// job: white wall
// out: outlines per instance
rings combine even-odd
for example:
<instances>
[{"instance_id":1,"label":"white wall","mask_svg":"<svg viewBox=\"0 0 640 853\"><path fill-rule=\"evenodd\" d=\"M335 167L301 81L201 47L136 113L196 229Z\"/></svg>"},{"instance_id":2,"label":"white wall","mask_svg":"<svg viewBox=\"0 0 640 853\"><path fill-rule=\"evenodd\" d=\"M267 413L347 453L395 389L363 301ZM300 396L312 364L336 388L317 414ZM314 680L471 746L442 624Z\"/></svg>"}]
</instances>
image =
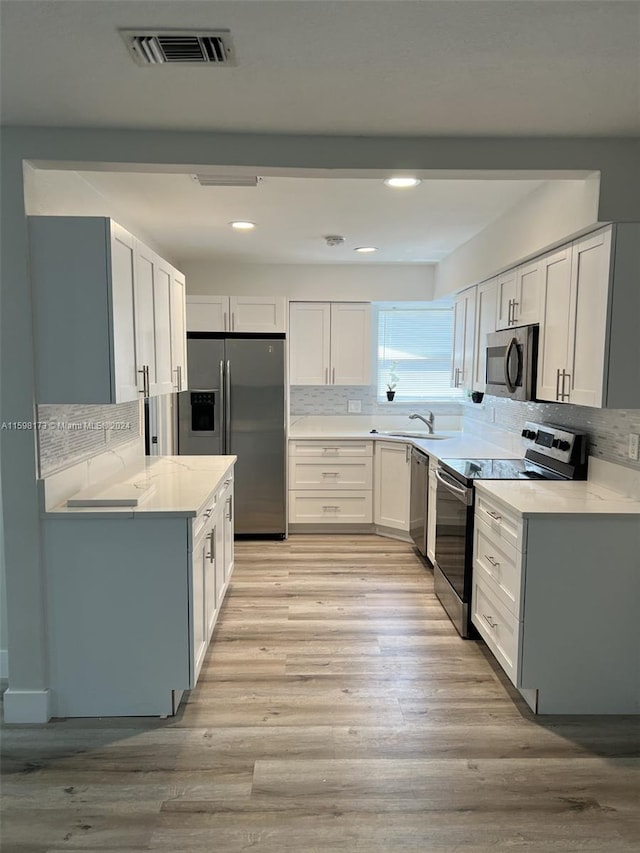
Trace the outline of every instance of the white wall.
<instances>
[{"instance_id":1,"label":"white wall","mask_svg":"<svg viewBox=\"0 0 640 853\"><path fill-rule=\"evenodd\" d=\"M436 273L435 294L437 298L483 280L529 256L533 256L586 228L594 225L598 219L599 177L595 175L588 180L548 182L456 250L439 264Z\"/></svg>"},{"instance_id":2,"label":"white wall","mask_svg":"<svg viewBox=\"0 0 640 853\"><path fill-rule=\"evenodd\" d=\"M233 295L265 295L284 296L291 299L372 301L397 300L431 300L433 296L435 273L435 265L339 265L329 264L315 265L281 264L217 263L213 261L183 261L177 264L185 274L188 294Z\"/></svg>"}]
</instances>

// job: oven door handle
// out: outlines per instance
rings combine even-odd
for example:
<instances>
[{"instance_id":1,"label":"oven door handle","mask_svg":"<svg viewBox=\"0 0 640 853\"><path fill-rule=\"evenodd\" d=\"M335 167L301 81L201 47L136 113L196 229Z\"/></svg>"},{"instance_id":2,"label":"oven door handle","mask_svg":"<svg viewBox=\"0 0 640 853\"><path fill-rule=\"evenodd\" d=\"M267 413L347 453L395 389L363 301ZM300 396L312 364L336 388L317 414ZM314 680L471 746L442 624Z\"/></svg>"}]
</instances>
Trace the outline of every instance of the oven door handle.
<instances>
[{"instance_id":1,"label":"oven door handle","mask_svg":"<svg viewBox=\"0 0 640 853\"><path fill-rule=\"evenodd\" d=\"M505 352L504 363L504 369L505 383L509 392L514 393L516 389L517 375L517 370L516 373L516 377L512 379L510 371L510 365L512 352L515 350L517 358L517 351L518 341L514 336L510 341Z\"/></svg>"},{"instance_id":2,"label":"oven door handle","mask_svg":"<svg viewBox=\"0 0 640 853\"><path fill-rule=\"evenodd\" d=\"M452 492L462 499L465 504L470 505L472 500L472 490L467 488L466 486L461 486L457 483L443 476L440 469L436 469L435 474L436 479L451 492Z\"/></svg>"}]
</instances>

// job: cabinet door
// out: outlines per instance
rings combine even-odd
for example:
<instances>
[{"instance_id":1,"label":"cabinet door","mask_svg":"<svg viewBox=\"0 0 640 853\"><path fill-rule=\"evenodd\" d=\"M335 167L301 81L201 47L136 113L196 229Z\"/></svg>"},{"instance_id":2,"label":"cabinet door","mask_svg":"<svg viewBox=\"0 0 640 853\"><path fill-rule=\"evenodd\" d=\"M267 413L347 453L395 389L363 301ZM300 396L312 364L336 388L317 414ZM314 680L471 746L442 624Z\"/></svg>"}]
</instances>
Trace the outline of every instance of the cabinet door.
<instances>
[{"instance_id":1,"label":"cabinet door","mask_svg":"<svg viewBox=\"0 0 640 853\"><path fill-rule=\"evenodd\" d=\"M512 318L512 309L513 303L517 298L517 289L516 270L512 269L498 276L497 295L497 316L496 329L506 329L513 325Z\"/></svg>"},{"instance_id":2,"label":"cabinet door","mask_svg":"<svg viewBox=\"0 0 640 853\"><path fill-rule=\"evenodd\" d=\"M202 666L208 643L206 589L206 580L209 562L209 538L206 534L198 537L195 544L191 569L190 623L191 629L191 688L195 687Z\"/></svg>"},{"instance_id":3,"label":"cabinet door","mask_svg":"<svg viewBox=\"0 0 640 853\"><path fill-rule=\"evenodd\" d=\"M476 287L464 291L457 296L454 305L454 338L453 371L452 381L454 387L472 388L475 326Z\"/></svg>"},{"instance_id":4,"label":"cabinet door","mask_svg":"<svg viewBox=\"0 0 640 853\"><path fill-rule=\"evenodd\" d=\"M561 370L566 370L568 359L569 320L571 303L571 246L550 254L541 260L540 312L540 330L537 375L537 397L542 400L560 401Z\"/></svg>"},{"instance_id":5,"label":"cabinet door","mask_svg":"<svg viewBox=\"0 0 640 853\"><path fill-rule=\"evenodd\" d=\"M229 296L188 295L186 299L186 326L188 331L208 331L213 332L230 330L230 319Z\"/></svg>"},{"instance_id":6,"label":"cabinet door","mask_svg":"<svg viewBox=\"0 0 640 853\"><path fill-rule=\"evenodd\" d=\"M437 488L437 481L435 475L435 463L430 462L429 483L427 514L427 557L433 565L435 561L436 512Z\"/></svg>"},{"instance_id":7,"label":"cabinet door","mask_svg":"<svg viewBox=\"0 0 640 853\"><path fill-rule=\"evenodd\" d=\"M290 326L289 349L290 385L322 385L329 384L329 372L331 333L331 303L291 302L290 307Z\"/></svg>"},{"instance_id":8,"label":"cabinet door","mask_svg":"<svg viewBox=\"0 0 640 853\"><path fill-rule=\"evenodd\" d=\"M135 240L129 233L115 223L111 222L110 233L111 279L111 299L113 315L113 375L114 395L111 401L116 403L133 401L139 398L139 383L136 368L136 346L134 316L135 290Z\"/></svg>"},{"instance_id":9,"label":"cabinet door","mask_svg":"<svg viewBox=\"0 0 640 853\"><path fill-rule=\"evenodd\" d=\"M171 283L171 353L173 388L177 391L185 390L187 378L185 310L185 277L178 271L172 268Z\"/></svg>"},{"instance_id":10,"label":"cabinet door","mask_svg":"<svg viewBox=\"0 0 640 853\"><path fill-rule=\"evenodd\" d=\"M579 405L601 407L603 402L603 390L611 244L611 229L606 230L575 242L572 247L572 276L569 339L568 345L569 353L568 377L566 378L565 391L570 397L564 401Z\"/></svg>"},{"instance_id":11,"label":"cabinet door","mask_svg":"<svg viewBox=\"0 0 640 853\"><path fill-rule=\"evenodd\" d=\"M264 297L230 296L231 331L242 332L282 333L286 331L286 322L285 301L284 297Z\"/></svg>"},{"instance_id":12,"label":"cabinet door","mask_svg":"<svg viewBox=\"0 0 640 853\"><path fill-rule=\"evenodd\" d=\"M539 322L539 297L541 273L541 263L539 259L518 267L516 271L516 292L515 301L512 311L512 325L525 325Z\"/></svg>"},{"instance_id":13,"label":"cabinet door","mask_svg":"<svg viewBox=\"0 0 640 853\"><path fill-rule=\"evenodd\" d=\"M153 295L154 341L155 345L154 356L154 367L155 381L151 384L150 391L151 396L170 394L174 389L172 366L171 338L172 268L168 263L156 255L154 260Z\"/></svg>"},{"instance_id":14,"label":"cabinet door","mask_svg":"<svg viewBox=\"0 0 640 853\"><path fill-rule=\"evenodd\" d=\"M332 303L331 308L331 370L330 383L336 385L370 385L372 353L371 355L371 312L369 303Z\"/></svg>"},{"instance_id":15,"label":"cabinet door","mask_svg":"<svg viewBox=\"0 0 640 853\"><path fill-rule=\"evenodd\" d=\"M140 387L143 387L144 371L148 371L148 390L156 385L155 350L154 297L155 253L139 241L136 242L135 317L136 349L136 361Z\"/></svg>"},{"instance_id":16,"label":"cabinet door","mask_svg":"<svg viewBox=\"0 0 640 853\"><path fill-rule=\"evenodd\" d=\"M496 331L497 297L497 277L479 285L477 289L476 322L476 333L474 345L474 360L472 386L473 390L484 392L486 385L486 358L487 336Z\"/></svg>"},{"instance_id":17,"label":"cabinet door","mask_svg":"<svg viewBox=\"0 0 640 853\"><path fill-rule=\"evenodd\" d=\"M411 449L409 444L378 442L375 448L375 481L374 520L376 524L409 532L410 522L410 471Z\"/></svg>"}]
</instances>

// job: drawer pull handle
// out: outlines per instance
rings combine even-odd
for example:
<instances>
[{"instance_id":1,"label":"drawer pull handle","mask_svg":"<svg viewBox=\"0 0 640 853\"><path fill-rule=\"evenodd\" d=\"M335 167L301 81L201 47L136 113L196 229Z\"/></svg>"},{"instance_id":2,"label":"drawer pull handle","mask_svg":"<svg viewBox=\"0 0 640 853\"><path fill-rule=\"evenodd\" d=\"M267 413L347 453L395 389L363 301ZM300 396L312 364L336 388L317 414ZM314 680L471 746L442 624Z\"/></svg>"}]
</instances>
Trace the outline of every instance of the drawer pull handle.
<instances>
[{"instance_id":1,"label":"drawer pull handle","mask_svg":"<svg viewBox=\"0 0 640 853\"><path fill-rule=\"evenodd\" d=\"M487 616L488 615L483 614L483 617L490 627L490 628L494 629L497 627L498 623L492 621L491 617Z\"/></svg>"},{"instance_id":2,"label":"drawer pull handle","mask_svg":"<svg viewBox=\"0 0 640 853\"><path fill-rule=\"evenodd\" d=\"M324 506L323 507L323 511L330 511L332 510L337 512L340 508L337 506L326 505Z\"/></svg>"},{"instance_id":3,"label":"drawer pull handle","mask_svg":"<svg viewBox=\"0 0 640 853\"><path fill-rule=\"evenodd\" d=\"M322 472L322 476L325 477L330 477L335 478L339 477L339 472Z\"/></svg>"},{"instance_id":4,"label":"drawer pull handle","mask_svg":"<svg viewBox=\"0 0 640 853\"><path fill-rule=\"evenodd\" d=\"M484 554L485 558L493 567L499 567L500 563L493 558L492 556Z\"/></svg>"},{"instance_id":5,"label":"drawer pull handle","mask_svg":"<svg viewBox=\"0 0 640 853\"><path fill-rule=\"evenodd\" d=\"M495 512L490 510L486 510L487 514L495 520L500 521L502 520L502 516Z\"/></svg>"},{"instance_id":6,"label":"drawer pull handle","mask_svg":"<svg viewBox=\"0 0 640 853\"><path fill-rule=\"evenodd\" d=\"M324 447L323 450L325 454L335 454L337 455L339 451L339 448L329 447Z\"/></svg>"},{"instance_id":7,"label":"drawer pull handle","mask_svg":"<svg viewBox=\"0 0 640 853\"><path fill-rule=\"evenodd\" d=\"M209 519L213 511L213 508L207 508L209 509L205 510L203 514L205 518Z\"/></svg>"}]
</instances>

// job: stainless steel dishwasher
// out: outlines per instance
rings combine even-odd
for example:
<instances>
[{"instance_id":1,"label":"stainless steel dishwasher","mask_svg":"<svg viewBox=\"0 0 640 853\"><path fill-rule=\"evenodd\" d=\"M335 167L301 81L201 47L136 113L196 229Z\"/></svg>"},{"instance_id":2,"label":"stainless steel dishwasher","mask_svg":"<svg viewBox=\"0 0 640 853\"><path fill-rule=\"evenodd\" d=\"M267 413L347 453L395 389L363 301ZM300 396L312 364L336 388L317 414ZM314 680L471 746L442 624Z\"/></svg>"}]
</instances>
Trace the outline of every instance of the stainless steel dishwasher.
<instances>
[{"instance_id":1,"label":"stainless steel dishwasher","mask_svg":"<svg viewBox=\"0 0 640 853\"><path fill-rule=\"evenodd\" d=\"M410 507L410 534L417 548L422 555L426 557L426 541L428 498L428 473L429 459L428 455L412 447L411 456Z\"/></svg>"}]
</instances>

